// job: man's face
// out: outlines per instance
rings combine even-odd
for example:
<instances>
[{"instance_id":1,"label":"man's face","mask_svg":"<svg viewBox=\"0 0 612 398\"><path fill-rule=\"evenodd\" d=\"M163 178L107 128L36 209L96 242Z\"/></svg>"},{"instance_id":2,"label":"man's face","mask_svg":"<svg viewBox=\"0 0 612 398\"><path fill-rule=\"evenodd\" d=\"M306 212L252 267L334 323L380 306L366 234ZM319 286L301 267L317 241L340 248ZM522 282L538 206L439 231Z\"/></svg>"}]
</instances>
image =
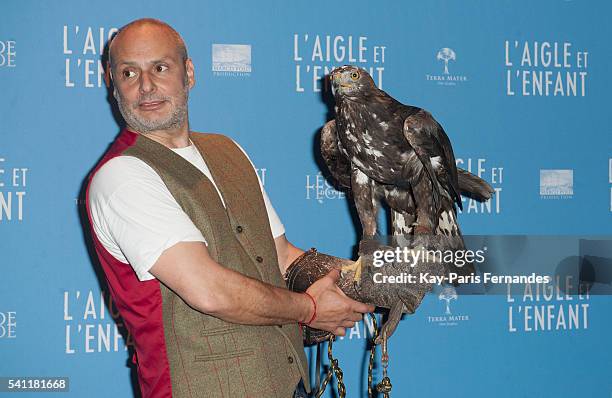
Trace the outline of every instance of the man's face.
<instances>
[{"instance_id":1,"label":"man's face","mask_svg":"<svg viewBox=\"0 0 612 398\"><path fill-rule=\"evenodd\" d=\"M187 102L189 89L194 85L193 66L190 60L183 62L182 55L178 49L176 39L163 27L152 25L144 25L131 28L122 33L112 45L112 72L114 88L114 94L121 112L128 126L142 133L156 131L176 129L184 125L187 120Z\"/></svg>"}]
</instances>

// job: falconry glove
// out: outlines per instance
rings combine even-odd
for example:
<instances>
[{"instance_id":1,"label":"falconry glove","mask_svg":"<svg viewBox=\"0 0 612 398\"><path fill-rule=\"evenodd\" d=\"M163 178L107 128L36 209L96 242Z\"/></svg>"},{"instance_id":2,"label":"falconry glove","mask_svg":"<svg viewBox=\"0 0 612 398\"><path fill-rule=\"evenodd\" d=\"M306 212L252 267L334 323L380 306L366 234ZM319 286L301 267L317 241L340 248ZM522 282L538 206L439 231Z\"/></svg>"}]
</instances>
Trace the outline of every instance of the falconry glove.
<instances>
[{"instance_id":1,"label":"falconry glove","mask_svg":"<svg viewBox=\"0 0 612 398\"><path fill-rule=\"evenodd\" d=\"M378 240L373 238L361 240L359 246L359 258L356 262L322 253L313 248L304 253L289 266L284 276L288 288L293 291L304 292L315 282L333 269L338 269L343 271L337 284L348 297L358 301L389 309L403 305L396 309L400 313L414 313L422 301L426 293L432 289L431 278L447 275L449 271L457 272L457 268L441 261L440 256L433 255L433 251L443 248L449 249L459 246L462 242L455 242L460 238L441 235L395 236L393 246L384 245ZM331 333L303 326L304 342L311 344L325 340ZM464 271L472 270L471 263ZM426 279L420 276L427 275Z\"/></svg>"}]
</instances>

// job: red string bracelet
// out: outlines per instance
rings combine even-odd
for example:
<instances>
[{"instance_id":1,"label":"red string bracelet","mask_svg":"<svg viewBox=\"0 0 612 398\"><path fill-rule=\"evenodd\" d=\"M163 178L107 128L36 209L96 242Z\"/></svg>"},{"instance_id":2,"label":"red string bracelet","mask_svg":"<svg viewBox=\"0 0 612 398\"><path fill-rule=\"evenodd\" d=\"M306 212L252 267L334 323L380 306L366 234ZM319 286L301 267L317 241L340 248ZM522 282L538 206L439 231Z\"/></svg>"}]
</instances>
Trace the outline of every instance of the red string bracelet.
<instances>
[{"instance_id":1,"label":"red string bracelet","mask_svg":"<svg viewBox=\"0 0 612 398\"><path fill-rule=\"evenodd\" d=\"M309 297L313 304L313 314L310 320L309 321L305 323L300 323L304 325L309 325L316 319L317 311L317 307L315 299L308 293L306 292L302 292Z\"/></svg>"}]
</instances>

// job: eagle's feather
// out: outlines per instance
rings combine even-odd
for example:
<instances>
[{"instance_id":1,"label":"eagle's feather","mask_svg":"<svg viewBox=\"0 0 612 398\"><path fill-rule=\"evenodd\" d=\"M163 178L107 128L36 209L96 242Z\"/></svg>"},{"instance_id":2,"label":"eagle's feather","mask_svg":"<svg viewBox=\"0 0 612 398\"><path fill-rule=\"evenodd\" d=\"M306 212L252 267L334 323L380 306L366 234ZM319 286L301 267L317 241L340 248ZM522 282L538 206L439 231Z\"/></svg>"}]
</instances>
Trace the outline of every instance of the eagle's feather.
<instances>
[{"instance_id":1,"label":"eagle's feather","mask_svg":"<svg viewBox=\"0 0 612 398\"><path fill-rule=\"evenodd\" d=\"M377 200L384 199L396 214L392 218L404 223L408 219L412 225L420 225L426 233L459 234L455 205L462 209L461 193L484 201L491 197L493 190L485 181L466 171L457 168L451 143L443 128L430 113L420 108L403 104L376 87L372 79L364 69L345 66L332 71L330 77L336 105L336 118L326 123L321 132L321 154L332 176L340 186L352 191L365 235L377 234L376 214L378 209ZM413 231L411 226L393 226L395 235L400 231Z\"/></svg>"},{"instance_id":2,"label":"eagle's feather","mask_svg":"<svg viewBox=\"0 0 612 398\"><path fill-rule=\"evenodd\" d=\"M340 187L350 190L362 225L364 238L360 244L360 253L368 240L378 233L377 216L380 200L385 200L391 211L392 229L395 236L419 234L443 235L450 246L445 249L462 250L464 246L456 215L456 206L462 207L461 193L482 200L488 200L494 191L485 181L466 171L457 168L451 143L443 128L430 113L420 108L403 104L376 87L370 75L363 69L350 66L344 66L333 70L330 76L335 102L335 119L326 123L321 132L321 154L330 172ZM408 285L405 289L393 295L389 318L383 327L383 336L390 336L396 328L401 312L413 312L420 303L425 291L422 286ZM454 272L468 274L474 271L472 263L460 268L445 264L447 272L452 267ZM378 290L378 294L383 295L388 292Z\"/></svg>"}]
</instances>

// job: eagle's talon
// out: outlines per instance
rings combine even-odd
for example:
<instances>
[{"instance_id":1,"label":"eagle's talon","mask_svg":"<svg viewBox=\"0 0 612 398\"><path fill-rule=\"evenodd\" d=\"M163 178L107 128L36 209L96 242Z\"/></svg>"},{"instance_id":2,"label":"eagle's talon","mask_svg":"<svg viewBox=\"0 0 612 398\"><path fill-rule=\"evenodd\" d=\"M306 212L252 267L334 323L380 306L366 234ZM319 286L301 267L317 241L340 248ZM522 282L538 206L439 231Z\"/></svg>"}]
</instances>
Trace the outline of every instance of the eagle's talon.
<instances>
[{"instance_id":1,"label":"eagle's talon","mask_svg":"<svg viewBox=\"0 0 612 398\"><path fill-rule=\"evenodd\" d=\"M356 261L349 265L344 265L346 266L341 267L341 273L353 271L354 273L353 282L354 286L359 286L360 284L361 279L362 267L361 257L359 257Z\"/></svg>"}]
</instances>

